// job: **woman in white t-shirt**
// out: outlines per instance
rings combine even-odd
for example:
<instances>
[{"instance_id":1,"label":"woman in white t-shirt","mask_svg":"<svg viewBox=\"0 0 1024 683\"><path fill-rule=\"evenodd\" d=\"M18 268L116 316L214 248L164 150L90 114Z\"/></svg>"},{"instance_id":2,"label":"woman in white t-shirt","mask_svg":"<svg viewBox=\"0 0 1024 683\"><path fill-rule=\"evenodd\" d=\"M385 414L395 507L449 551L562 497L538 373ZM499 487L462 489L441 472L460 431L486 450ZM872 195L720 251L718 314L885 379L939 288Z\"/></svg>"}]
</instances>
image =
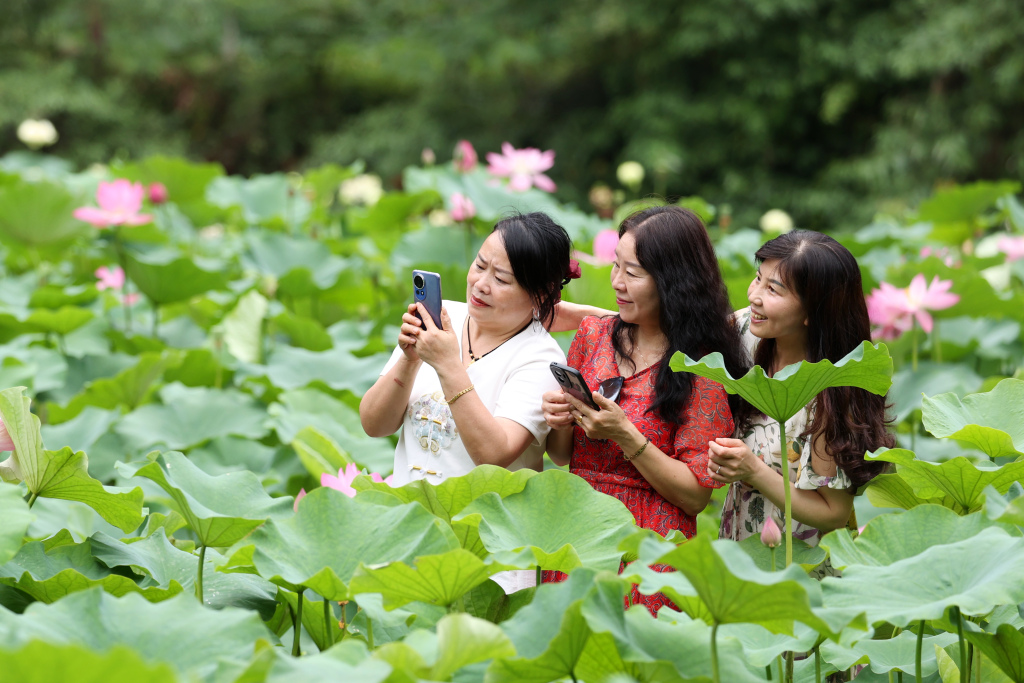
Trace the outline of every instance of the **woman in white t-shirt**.
<instances>
[{"instance_id":1,"label":"woman in white t-shirt","mask_svg":"<svg viewBox=\"0 0 1024 683\"><path fill-rule=\"evenodd\" d=\"M373 387L366 393L360 405L361 424L368 435L378 437L402 431L395 455L394 486L421 479L436 484L450 477L464 475L477 465L488 464L514 469L541 469L548 431L541 406L541 394L558 387L549 369L550 362L564 362L566 357L548 331L553 321L562 286L579 274L578 265L570 261L571 242L565 231L544 213L531 213L502 219L482 245L467 275L466 303L445 301L441 313L442 328L436 327L421 304L411 305L403 317L398 346Z\"/></svg>"}]
</instances>

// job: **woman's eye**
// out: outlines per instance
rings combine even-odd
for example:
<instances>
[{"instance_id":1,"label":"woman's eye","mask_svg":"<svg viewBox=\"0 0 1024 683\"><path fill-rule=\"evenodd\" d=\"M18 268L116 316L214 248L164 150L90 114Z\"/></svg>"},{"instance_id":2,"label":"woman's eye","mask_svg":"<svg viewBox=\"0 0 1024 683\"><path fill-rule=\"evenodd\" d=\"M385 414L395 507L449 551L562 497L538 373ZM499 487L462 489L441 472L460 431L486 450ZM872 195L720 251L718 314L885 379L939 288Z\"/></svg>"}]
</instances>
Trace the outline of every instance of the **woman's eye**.
<instances>
[{"instance_id":1,"label":"woman's eye","mask_svg":"<svg viewBox=\"0 0 1024 683\"><path fill-rule=\"evenodd\" d=\"M495 279L498 283L507 285L509 283L499 278L495 278Z\"/></svg>"}]
</instances>

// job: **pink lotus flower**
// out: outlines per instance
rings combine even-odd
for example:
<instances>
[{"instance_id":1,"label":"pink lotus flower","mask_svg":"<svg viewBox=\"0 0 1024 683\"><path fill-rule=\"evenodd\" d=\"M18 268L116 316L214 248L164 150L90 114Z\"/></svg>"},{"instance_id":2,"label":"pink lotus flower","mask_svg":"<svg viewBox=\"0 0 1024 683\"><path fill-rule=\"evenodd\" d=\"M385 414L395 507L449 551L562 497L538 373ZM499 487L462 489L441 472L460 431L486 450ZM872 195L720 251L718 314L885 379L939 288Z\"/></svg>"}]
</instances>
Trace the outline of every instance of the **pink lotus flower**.
<instances>
[{"instance_id":1,"label":"pink lotus flower","mask_svg":"<svg viewBox=\"0 0 1024 683\"><path fill-rule=\"evenodd\" d=\"M956 304L960 300L960 296L949 292L953 282L949 280L940 280L938 276L934 277L931 283L927 285L924 274L918 274L913 279L907 289L907 298L908 312L914 316L925 332L930 333L933 326L933 319L927 311L934 311L946 309Z\"/></svg>"},{"instance_id":2,"label":"pink lotus flower","mask_svg":"<svg viewBox=\"0 0 1024 683\"><path fill-rule=\"evenodd\" d=\"M393 484L393 474L383 479L379 473L373 473L370 475L372 481L378 483L385 483L390 486L394 485Z\"/></svg>"},{"instance_id":3,"label":"pink lotus flower","mask_svg":"<svg viewBox=\"0 0 1024 683\"><path fill-rule=\"evenodd\" d=\"M0 452L5 451L15 451L15 445L1 417L0 419Z\"/></svg>"},{"instance_id":4,"label":"pink lotus flower","mask_svg":"<svg viewBox=\"0 0 1024 683\"><path fill-rule=\"evenodd\" d=\"M465 173L473 170L476 166L478 162L478 156L472 144L466 140L460 140L457 144L453 156L453 163L456 170Z\"/></svg>"},{"instance_id":5,"label":"pink lotus flower","mask_svg":"<svg viewBox=\"0 0 1024 683\"><path fill-rule=\"evenodd\" d=\"M881 327L872 334L873 338L894 339L911 328L915 319L927 334L933 330L933 320L928 311L942 310L951 307L960 300L959 295L948 292L953 284L951 280L941 280L936 275L928 285L923 274L917 274L906 289L900 289L884 282L868 296L866 300L870 322Z\"/></svg>"},{"instance_id":6,"label":"pink lotus flower","mask_svg":"<svg viewBox=\"0 0 1024 683\"><path fill-rule=\"evenodd\" d=\"M148 195L149 201L153 204L164 204L168 199L168 192L166 186L161 183L157 182L148 186Z\"/></svg>"},{"instance_id":7,"label":"pink lotus flower","mask_svg":"<svg viewBox=\"0 0 1024 683\"><path fill-rule=\"evenodd\" d=\"M303 487L295 498L293 508L294 511L297 512L299 501L303 499L307 494Z\"/></svg>"},{"instance_id":8,"label":"pink lotus flower","mask_svg":"<svg viewBox=\"0 0 1024 683\"><path fill-rule=\"evenodd\" d=\"M948 267L957 267L959 265L951 254L949 248L945 247L937 248L933 248L929 246L925 246L920 251L920 257L925 258L932 256L940 259Z\"/></svg>"},{"instance_id":9,"label":"pink lotus flower","mask_svg":"<svg viewBox=\"0 0 1024 683\"><path fill-rule=\"evenodd\" d=\"M122 178L109 183L100 182L97 192L97 202L100 208L90 207L82 207L75 210L73 214L75 218L90 223L99 228L105 228L116 225L140 225L148 223L152 220L152 216L147 214L139 214L146 191L140 183L132 183Z\"/></svg>"},{"instance_id":10,"label":"pink lotus flower","mask_svg":"<svg viewBox=\"0 0 1024 683\"><path fill-rule=\"evenodd\" d=\"M1015 261L1020 259L1024 259L1024 236L1013 237L1007 236L999 239L997 244L999 250L1005 253L1007 262Z\"/></svg>"},{"instance_id":11,"label":"pink lotus flower","mask_svg":"<svg viewBox=\"0 0 1024 683\"><path fill-rule=\"evenodd\" d=\"M461 193L456 192L451 195L450 201L452 207L450 213L451 217L456 221L460 222L472 219L476 214L475 206L472 201Z\"/></svg>"},{"instance_id":12,"label":"pink lotus flower","mask_svg":"<svg viewBox=\"0 0 1024 683\"><path fill-rule=\"evenodd\" d=\"M94 272L97 279L96 288L101 291L108 289L118 290L122 289L125 283L125 272L121 267L117 266L108 269L106 266L101 266Z\"/></svg>"},{"instance_id":13,"label":"pink lotus flower","mask_svg":"<svg viewBox=\"0 0 1024 683\"><path fill-rule=\"evenodd\" d=\"M615 259L615 249L618 243L619 239L617 231L612 229L607 229L599 232L594 239L593 248L594 257L599 261L605 263L612 263Z\"/></svg>"},{"instance_id":14,"label":"pink lotus flower","mask_svg":"<svg viewBox=\"0 0 1024 683\"><path fill-rule=\"evenodd\" d=\"M326 473L321 474L321 486L332 488L341 492L350 497L355 497L357 492L351 485L355 478L363 473L358 468L355 464L350 463L343 471L339 469L338 476L334 476ZM385 479L378 473L373 473L371 476L372 481L391 485L393 474Z\"/></svg>"},{"instance_id":15,"label":"pink lotus flower","mask_svg":"<svg viewBox=\"0 0 1024 683\"><path fill-rule=\"evenodd\" d=\"M506 142L502 146L502 154L488 153L487 158L489 163L488 170L492 175L509 178L509 187L517 191L525 191L534 186L546 192L554 192L557 185L543 172L553 167L555 152L551 150L543 152L535 148L514 149L510 143Z\"/></svg>"},{"instance_id":16,"label":"pink lotus flower","mask_svg":"<svg viewBox=\"0 0 1024 683\"><path fill-rule=\"evenodd\" d=\"M774 548L780 545L782 537L781 530L772 517L768 516L763 526L760 536L762 544L770 548Z\"/></svg>"}]
</instances>

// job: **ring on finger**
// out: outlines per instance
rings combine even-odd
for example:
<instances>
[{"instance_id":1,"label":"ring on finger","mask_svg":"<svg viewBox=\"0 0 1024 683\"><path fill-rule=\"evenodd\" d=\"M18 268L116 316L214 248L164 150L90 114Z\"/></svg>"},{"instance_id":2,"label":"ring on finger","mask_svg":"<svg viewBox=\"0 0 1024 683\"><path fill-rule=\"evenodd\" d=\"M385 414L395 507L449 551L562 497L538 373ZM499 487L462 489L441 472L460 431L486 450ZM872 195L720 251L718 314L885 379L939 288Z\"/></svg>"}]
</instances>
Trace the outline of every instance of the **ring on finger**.
<instances>
[{"instance_id":1,"label":"ring on finger","mask_svg":"<svg viewBox=\"0 0 1024 683\"><path fill-rule=\"evenodd\" d=\"M721 470L721 465L718 465L715 471L715 474L719 474Z\"/></svg>"}]
</instances>

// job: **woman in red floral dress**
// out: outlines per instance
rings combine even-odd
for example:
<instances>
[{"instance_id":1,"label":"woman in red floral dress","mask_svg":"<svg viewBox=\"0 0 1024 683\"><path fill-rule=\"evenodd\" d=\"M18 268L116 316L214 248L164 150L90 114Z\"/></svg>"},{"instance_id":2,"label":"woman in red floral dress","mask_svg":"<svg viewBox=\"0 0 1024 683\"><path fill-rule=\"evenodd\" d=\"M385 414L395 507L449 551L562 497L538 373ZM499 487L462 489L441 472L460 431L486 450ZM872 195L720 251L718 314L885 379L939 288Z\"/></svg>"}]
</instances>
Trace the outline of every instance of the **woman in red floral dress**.
<instances>
[{"instance_id":1,"label":"woman in red floral dress","mask_svg":"<svg viewBox=\"0 0 1024 683\"><path fill-rule=\"evenodd\" d=\"M696 515L709 503L712 489L721 486L707 472L708 444L716 438L732 436L734 426L729 398L721 384L686 373L673 373L668 360L679 350L696 359L713 351L721 352L733 377L743 373L745 363L731 308L711 242L700 219L693 212L675 205L646 209L622 221L611 278L619 310L618 316L583 318L569 351L567 364L580 370L591 389L612 378L624 378L615 402L595 391L594 398L601 410L594 410L560 391L543 394L545 418L552 429L546 446L550 458L590 482L597 490L620 499L633 513L638 525L665 535L677 528L688 538L696 534ZM662 595L642 596L634 586L631 602L645 604L652 613L670 602Z\"/></svg>"}]
</instances>

